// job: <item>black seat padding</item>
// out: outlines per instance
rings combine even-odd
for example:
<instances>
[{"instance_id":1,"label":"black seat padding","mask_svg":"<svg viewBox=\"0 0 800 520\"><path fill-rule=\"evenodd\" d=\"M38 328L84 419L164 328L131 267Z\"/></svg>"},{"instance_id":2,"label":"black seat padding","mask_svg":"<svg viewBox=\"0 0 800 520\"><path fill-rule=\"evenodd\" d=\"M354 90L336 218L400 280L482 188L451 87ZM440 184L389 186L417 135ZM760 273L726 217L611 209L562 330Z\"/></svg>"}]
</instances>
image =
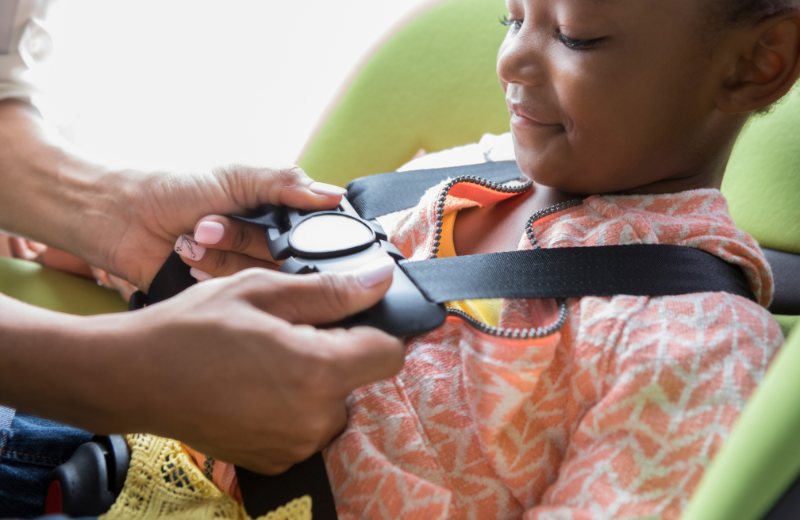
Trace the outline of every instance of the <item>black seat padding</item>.
<instances>
[{"instance_id":1,"label":"black seat padding","mask_svg":"<svg viewBox=\"0 0 800 520\"><path fill-rule=\"evenodd\" d=\"M347 188L349 201L362 218L369 220L379 216L414 207L427 190L445 180L468 175L479 177L495 183L503 183L524 177L515 161L498 161L466 166L384 173L360 178L348 183Z\"/></svg>"},{"instance_id":2,"label":"black seat padding","mask_svg":"<svg viewBox=\"0 0 800 520\"><path fill-rule=\"evenodd\" d=\"M779 500L775 504L772 508L761 520L795 520L800 518L800 476L795 481Z\"/></svg>"},{"instance_id":3,"label":"black seat padding","mask_svg":"<svg viewBox=\"0 0 800 520\"><path fill-rule=\"evenodd\" d=\"M775 294L769 310L774 314L787 315L800 315L800 255L763 248L764 253L773 271Z\"/></svg>"}]
</instances>

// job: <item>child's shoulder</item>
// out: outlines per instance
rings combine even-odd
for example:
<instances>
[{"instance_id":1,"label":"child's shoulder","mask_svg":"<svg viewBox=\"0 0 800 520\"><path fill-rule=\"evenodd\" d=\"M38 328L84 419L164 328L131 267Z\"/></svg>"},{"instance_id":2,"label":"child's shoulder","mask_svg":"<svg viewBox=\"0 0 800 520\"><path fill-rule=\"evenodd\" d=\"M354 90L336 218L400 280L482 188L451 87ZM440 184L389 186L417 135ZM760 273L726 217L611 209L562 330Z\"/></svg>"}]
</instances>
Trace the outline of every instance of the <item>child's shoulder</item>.
<instances>
[{"instance_id":1,"label":"child's shoulder","mask_svg":"<svg viewBox=\"0 0 800 520\"><path fill-rule=\"evenodd\" d=\"M683 245L702 249L740 266L744 270L760 304L766 307L772 299L773 283L770 268L756 240L737 228L729 212L727 201L718 189L698 189L675 193L648 195L597 195L586 198L581 206L558 212L536 222L533 228L542 247L577 247L603 245L662 244ZM514 159L514 149L512 137L509 133L500 135L487 134L477 143L425 155L413 160L402 167L400 171L456 166ZM427 258L424 249L432 239L433 215L429 208L438 195L438 187L433 187L423 198L417 207L382 217L381 222L409 258Z\"/></svg>"},{"instance_id":2,"label":"child's shoulder","mask_svg":"<svg viewBox=\"0 0 800 520\"><path fill-rule=\"evenodd\" d=\"M741 267L747 277L759 303L766 308L773 297L773 282L770 267L757 241L745 232L737 228L729 212L726 199L720 191L715 189L699 189L675 193L651 195L601 195L588 197L581 206L543 222L534 228L543 247L578 247L607 245L662 244L686 246L701 249Z\"/></svg>"}]
</instances>

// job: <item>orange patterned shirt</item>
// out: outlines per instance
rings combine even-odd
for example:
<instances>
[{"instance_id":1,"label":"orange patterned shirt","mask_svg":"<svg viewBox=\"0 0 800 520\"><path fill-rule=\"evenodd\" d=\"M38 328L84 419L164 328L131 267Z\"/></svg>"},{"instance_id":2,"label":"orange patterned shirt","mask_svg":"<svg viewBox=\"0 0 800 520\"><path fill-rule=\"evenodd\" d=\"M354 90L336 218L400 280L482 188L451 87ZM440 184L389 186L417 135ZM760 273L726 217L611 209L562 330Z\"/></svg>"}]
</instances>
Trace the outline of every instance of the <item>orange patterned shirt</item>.
<instances>
[{"instance_id":1,"label":"orange patterned shirt","mask_svg":"<svg viewBox=\"0 0 800 520\"><path fill-rule=\"evenodd\" d=\"M544 248L645 243L686 245L703 249L743 268L760 304L722 292L663 297L587 297L566 300L567 319L560 331L535 340L514 340L489 335L452 316L441 328L409 340L405 368L397 377L358 389L348 400L348 428L325 450L325 459L341 519L511 519L544 520L632 518L678 519L707 466L725 439L783 340L782 331L766 309L773 293L770 270L756 241L735 227L720 191L705 189L666 195L589 197L582 205L556 213L534 223L535 236ZM429 190L417 206L379 219L392 240L411 261L427 258L433 246L436 204L442 185ZM548 326L557 318L558 306L553 300L505 300L501 308L500 327L531 328ZM449 192L445 213L510 196L460 183ZM533 247L521 231L520 249Z\"/></svg>"}]
</instances>

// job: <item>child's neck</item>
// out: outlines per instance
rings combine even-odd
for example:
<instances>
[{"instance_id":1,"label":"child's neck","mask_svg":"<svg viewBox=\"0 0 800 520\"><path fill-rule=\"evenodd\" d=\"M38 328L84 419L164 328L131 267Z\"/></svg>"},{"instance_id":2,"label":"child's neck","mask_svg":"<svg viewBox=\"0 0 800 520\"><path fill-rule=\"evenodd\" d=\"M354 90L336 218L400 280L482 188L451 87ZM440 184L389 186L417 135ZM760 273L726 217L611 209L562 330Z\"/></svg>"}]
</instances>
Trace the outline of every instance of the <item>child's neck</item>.
<instances>
[{"instance_id":1,"label":"child's neck","mask_svg":"<svg viewBox=\"0 0 800 520\"><path fill-rule=\"evenodd\" d=\"M533 190L491 206L470 208L460 211L456 219L453 237L456 252L459 256L466 255L516 250L523 234L526 221L535 212L558 203L574 199L577 196L543 186L537 186Z\"/></svg>"},{"instance_id":2,"label":"child's neck","mask_svg":"<svg viewBox=\"0 0 800 520\"><path fill-rule=\"evenodd\" d=\"M453 235L455 250L458 255L466 255L516 250L525 231L524 227L529 217L538 211L556 204L584 196L572 194L553 188L537 184L532 191L486 207L475 207L460 211L455 223ZM656 194L673 193L704 188L719 188L736 139L721 139L721 153L709 153L707 157L696 161L694 165L655 182L628 190L618 192L618 194Z\"/></svg>"},{"instance_id":3,"label":"child's neck","mask_svg":"<svg viewBox=\"0 0 800 520\"><path fill-rule=\"evenodd\" d=\"M460 211L455 223L453 237L455 250L458 255L467 255L516 250L525 231L524 227L529 217L538 211L559 203L583 197L545 186L537 185L529 192L490 206L470 208ZM651 184L620 192L618 194L653 194L674 193L696 189L720 187L726 161L716 168L708 169L698 174L679 175Z\"/></svg>"}]
</instances>

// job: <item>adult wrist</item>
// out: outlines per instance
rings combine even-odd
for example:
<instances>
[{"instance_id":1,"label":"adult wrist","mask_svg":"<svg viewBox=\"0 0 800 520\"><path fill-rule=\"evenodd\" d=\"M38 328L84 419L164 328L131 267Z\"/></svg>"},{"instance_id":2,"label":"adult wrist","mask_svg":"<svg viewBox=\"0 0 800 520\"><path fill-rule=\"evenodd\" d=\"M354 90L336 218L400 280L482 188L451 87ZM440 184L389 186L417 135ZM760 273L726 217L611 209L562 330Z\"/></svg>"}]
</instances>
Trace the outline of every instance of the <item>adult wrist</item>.
<instances>
[{"instance_id":1,"label":"adult wrist","mask_svg":"<svg viewBox=\"0 0 800 520\"><path fill-rule=\"evenodd\" d=\"M73 208L73 212L62 224L61 235L44 243L71 253L92 265L107 270L111 269L114 264L114 254L120 238L131 221L130 213L135 190L135 173L121 170L117 171L86 164L66 165L62 177L68 194L64 196Z\"/></svg>"},{"instance_id":2,"label":"adult wrist","mask_svg":"<svg viewBox=\"0 0 800 520\"><path fill-rule=\"evenodd\" d=\"M40 309L0 295L0 402L30 413L99 433L123 432L120 419L124 414L116 400L119 394L120 376L126 367L118 335L125 333L127 315L123 314L92 317L78 317Z\"/></svg>"},{"instance_id":3,"label":"adult wrist","mask_svg":"<svg viewBox=\"0 0 800 520\"><path fill-rule=\"evenodd\" d=\"M107 185L106 169L81 158L63 138L44 124L35 109L21 102L0 102L0 162L6 166L0 176L0 228L73 253L78 252L88 241L86 227L96 227L96 216L105 213L111 206L106 200L113 191Z\"/></svg>"}]
</instances>

